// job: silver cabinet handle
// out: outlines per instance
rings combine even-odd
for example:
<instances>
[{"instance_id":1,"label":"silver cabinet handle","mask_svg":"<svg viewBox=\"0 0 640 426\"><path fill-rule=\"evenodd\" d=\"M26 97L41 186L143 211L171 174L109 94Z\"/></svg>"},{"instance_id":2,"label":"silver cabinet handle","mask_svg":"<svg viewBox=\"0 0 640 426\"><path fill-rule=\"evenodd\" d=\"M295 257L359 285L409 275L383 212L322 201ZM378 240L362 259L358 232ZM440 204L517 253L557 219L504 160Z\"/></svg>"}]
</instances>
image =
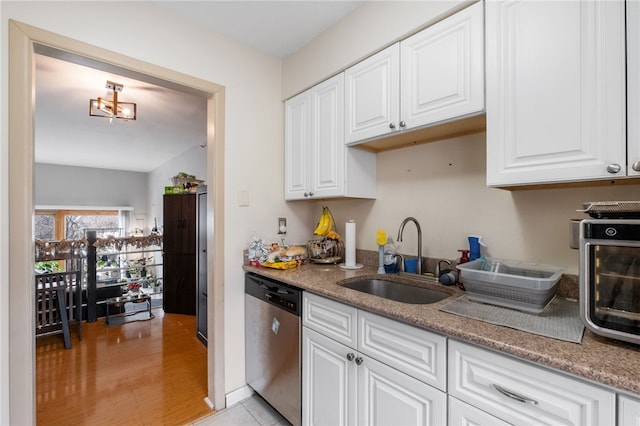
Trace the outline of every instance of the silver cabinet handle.
<instances>
[{"instance_id":1,"label":"silver cabinet handle","mask_svg":"<svg viewBox=\"0 0 640 426\"><path fill-rule=\"evenodd\" d=\"M389 126L390 129L395 129L396 127L394 123L390 123Z\"/></svg>"},{"instance_id":2,"label":"silver cabinet handle","mask_svg":"<svg viewBox=\"0 0 640 426\"><path fill-rule=\"evenodd\" d=\"M361 357L357 357L356 359L355 357L355 361L357 365L361 365L363 362L363 358Z\"/></svg>"},{"instance_id":3,"label":"silver cabinet handle","mask_svg":"<svg viewBox=\"0 0 640 426\"><path fill-rule=\"evenodd\" d=\"M607 172L612 173L610 174L615 174L621 171L622 167L618 164L612 163L607 166Z\"/></svg>"},{"instance_id":4,"label":"silver cabinet handle","mask_svg":"<svg viewBox=\"0 0 640 426\"><path fill-rule=\"evenodd\" d=\"M406 128L406 124L405 121L400 121L400 127L404 128L405 126Z\"/></svg>"},{"instance_id":5,"label":"silver cabinet handle","mask_svg":"<svg viewBox=\"0 0 640 426\"><path fill-rule=\"evenodd\" d=\"M632 169L637 172L640 172L640 161L637 161L632 164Z\"/></svg>"},{"instance_id":6,"label":"silver cabinet handle","mask_svg":"<svg viewBox=\"0 0 640 426\"><path fill-rule=\"evenodd\" d=\"M305 192L304 195L304 197L311 197L313 196L313 192Z\"/></svg>"},{"instance_id":7,"label":"silver cabinet handle","mask_svg":"<svg viewBox=\"0 0 640 426\"><path fill-rule=\"evenodd\" d=\"M532 404L533 405L538 405L538 401L521 395L503 388L499 385L493 384L492 386L499 392L508 398L513 399L519 402Z\"/></svg>"},{"instance_id":8,"label":"silver cabinet handle","mask_svg":"<svg viewBox=\"0 0 640 426\"><path fill-rule=\"evenodd\" d=\"M347 360L349 361L353 361L353 360L355 357L356 356L352 353L348 353L346 356Z\"/></svg>"}]
</instances>

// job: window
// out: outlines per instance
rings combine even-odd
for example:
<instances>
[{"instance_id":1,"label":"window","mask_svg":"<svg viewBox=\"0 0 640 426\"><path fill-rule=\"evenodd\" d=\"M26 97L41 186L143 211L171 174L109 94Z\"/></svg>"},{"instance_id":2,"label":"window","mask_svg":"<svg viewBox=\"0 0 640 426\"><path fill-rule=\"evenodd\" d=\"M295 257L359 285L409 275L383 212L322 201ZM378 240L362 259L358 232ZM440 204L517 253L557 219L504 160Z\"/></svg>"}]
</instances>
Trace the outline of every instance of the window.
<instances>
[{"instance_id":1,"label":"window","mask_svg":"<svg viewBox=\"0 0 640 426\"><path fill-rule=\"evenodd\" d=\"M116 210L36 210L36 213L34 222L36 239L47 240L80 239L85 238L85 229L122 228L123 219L120 211Z\"/></svg>"}]
</instances>

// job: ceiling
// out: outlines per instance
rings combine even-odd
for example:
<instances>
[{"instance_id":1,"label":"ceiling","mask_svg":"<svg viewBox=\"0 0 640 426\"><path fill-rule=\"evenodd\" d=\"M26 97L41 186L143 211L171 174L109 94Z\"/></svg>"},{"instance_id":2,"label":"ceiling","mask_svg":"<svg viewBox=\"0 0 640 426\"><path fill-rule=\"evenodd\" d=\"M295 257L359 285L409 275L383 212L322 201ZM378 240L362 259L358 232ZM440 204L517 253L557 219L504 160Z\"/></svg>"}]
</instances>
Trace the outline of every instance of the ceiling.
<instances>
[{"instance_id":1,"label":"ceiling","mask_svg":"<svg viewBox=\"0 0 640 426\"><path fill-rule=\"evenodd\" d=\"M238 0L230 1L212 0L182 1L148 0L159 6L241 43L273 56L283 59L301 48L318 35L339 21L366 0L291 0L283 1L261 0Z\"/></svg>"},{"instance_id":2,"label":"ceiling","mask_svg":"<svg viewBox=\"0 0 640 426\"><path fill-rule=\"evenodd\" d=\"M42 46L36 53L35 162L41 163L147 172L191 149L206 145L206 97L187 89L156 82L128 71L47 48ZM356 8L363 1L172 1L150 0L150 2L218 33L277 58L283 58L296 51ZM105 88L107 80L123 84L123 90L118 95L119 101L137 103L137 120L128 121L89 116L89 100L100 96L112 100L113 92Z\"/></svg>"}]
</instances>

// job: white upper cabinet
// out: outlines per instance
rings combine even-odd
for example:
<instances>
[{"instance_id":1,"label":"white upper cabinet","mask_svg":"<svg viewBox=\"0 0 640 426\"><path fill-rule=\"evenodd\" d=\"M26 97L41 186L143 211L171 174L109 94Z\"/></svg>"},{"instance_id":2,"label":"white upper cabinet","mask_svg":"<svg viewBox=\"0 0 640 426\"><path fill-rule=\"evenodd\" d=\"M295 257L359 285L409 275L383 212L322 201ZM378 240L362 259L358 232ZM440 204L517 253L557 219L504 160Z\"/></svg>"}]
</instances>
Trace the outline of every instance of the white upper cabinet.
<instances>
[{"instance_id":1,"label":"white upper cabinet","mask_svg":"<svg viewBox=\"0 0 640 426\"><path fill-rule=\"evenodd\" d=\"M624 3L620 1L487 1L486 6L486 66L487 182L488 186L501 186L616 178L626 176L625 93L625 16Z\"/></svg>"},{"instance_id":2,"label":"white upper cabinet","mask_svg":"<svg viewBox=\"0 0 640 426\"><path fill-rule=\"evenodd\" d=\"M640 2L636 1L628 1L626 5L627 27L627 127L628 134L627 151L627 174L630 176L640 176Z\"/></svg>"},{"instance_id":3,"label":"white upper cabinet","mask_svg":"<svg viewBox=\"0 0 640 426\"><path fill-rule=\"evenodd\" d=\"M481 1L471 6L407 39L400 43L401 68L400 125L409 129L484 112L484 37L483 2Z\"/></svg>"},{"instance_id":4,"label":"white upper cabinet","mask_svg":"<svg viewBox=\"0 0 640 426\"><path fill-rule=\"evenodd\" d=\"M344 75L339 74L288 100L285 104L285 200L292 200L343 197L354 197L375 198L376 163L375 154L346 147L344 143Z\"/></svg>"},{"instance_id":5,"label":"white upper cabinet","mask_svg":"<svg viewBox=\"0 0 640 426\"><path fill-rule=\"evenodd\" d=\"M395 132L399 127L399 88L400 84L399 69L399 45L395 44L362 61L345 71L345 105L346 127L345 143L350 144Z\"/></svg>"},{"instance_id":6,"label":"white upper cabinet","mask_svg":"<svg viewBox=\"0 0 640 426\"><path fill-rule=\"evenodd\" d=\"M479 2L376 54L345 70L345 103L346 117L345 142L352 145L386 136L484 112L483 2Z\"/></svg>"},{"instance_id":7,"label":"white upper cabinet","mask_svg":"<svg viewBox=\"0 0 640 426\"><path fill-rule=\"evenodd\" d=\"M310 193L317 197L324 197L344 194L344 175L345 171L344 164L345 155L344 142L344 115L343 111L344 93L344 84L343 75L339 75L314 87L311 91L311 108L312 114L310 159L311 163Z\"/></svg>"},{"instance_id":8,"label":"white upper cabinet","mask_svg":"<svg viewBox=\"0 0 640 426\"><path fill-rule=\"evenodd\" d=\"M310 165L311 137L311 91L306 91L286 101L285 106L285 199L298 199L308 197L310 190L310 175L309 171Z\"/></svg>"}]
</instances>

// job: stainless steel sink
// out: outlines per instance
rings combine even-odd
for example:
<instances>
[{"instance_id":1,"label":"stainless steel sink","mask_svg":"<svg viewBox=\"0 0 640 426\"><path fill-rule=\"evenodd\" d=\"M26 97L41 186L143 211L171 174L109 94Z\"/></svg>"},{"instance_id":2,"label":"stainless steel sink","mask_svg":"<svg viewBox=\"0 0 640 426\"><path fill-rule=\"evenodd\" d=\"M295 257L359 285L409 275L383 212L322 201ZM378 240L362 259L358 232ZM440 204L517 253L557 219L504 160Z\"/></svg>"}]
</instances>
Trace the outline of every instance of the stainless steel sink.
<instances>
[{"instance_id":1,"label":"stainless steel sink","mask_svg":"<svg viewBox=\"0 0 640 426\"><path fill-rule=\"evenodd\" d=\"M360 279L362 280L350 281L338 284L344 287L373 295L383 298L410 304L430 304L438 302L450 296L450 294L446 292L433 289L406 284L400 282L382 279Z\"/></svg>"}]
</instances>

